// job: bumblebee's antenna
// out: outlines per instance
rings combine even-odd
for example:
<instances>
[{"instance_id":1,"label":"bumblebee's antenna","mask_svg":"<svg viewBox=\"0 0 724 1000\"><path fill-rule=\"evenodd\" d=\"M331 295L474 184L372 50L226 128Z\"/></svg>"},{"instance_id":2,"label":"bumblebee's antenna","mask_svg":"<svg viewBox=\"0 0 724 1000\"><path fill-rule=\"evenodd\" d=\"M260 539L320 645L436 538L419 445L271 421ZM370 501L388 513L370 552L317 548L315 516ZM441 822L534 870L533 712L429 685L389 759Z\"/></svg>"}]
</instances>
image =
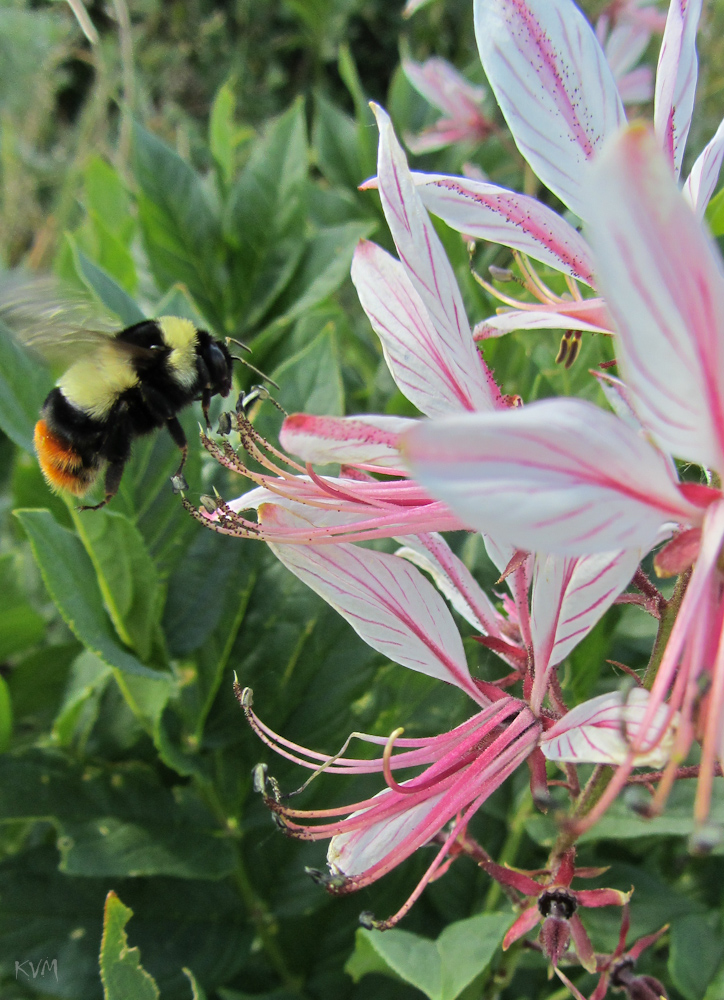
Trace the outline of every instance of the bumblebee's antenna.
<instances>
[{"instance_id":1,"label":"bumblebee's antenna","mask_svg":"<svg viewBox=\"0 0 724 1000\"><path fill-rule=\"evenodd\" d=\"M233 337L227 336L226 339L227 346L232 343L240 347L249 353L253 351L248 345ZM240 358L236 360L241 360Z\"/></svg>"},{"instance_id":2,"label":"bumblebee's antenna","mask_svg":"<svg viewBox=\"0 0 724 1000\"><path fill-rule=\"evenodd\" d=\"M264 380L280 391L280 387L276 381L245 359L234 354L230 354L232 360L238 361L254 372ZM237 345L248 352L251 352L251 348L242 342L232 337L226 337L227 346L233 343Z\"/></svg>"}]
</instances>

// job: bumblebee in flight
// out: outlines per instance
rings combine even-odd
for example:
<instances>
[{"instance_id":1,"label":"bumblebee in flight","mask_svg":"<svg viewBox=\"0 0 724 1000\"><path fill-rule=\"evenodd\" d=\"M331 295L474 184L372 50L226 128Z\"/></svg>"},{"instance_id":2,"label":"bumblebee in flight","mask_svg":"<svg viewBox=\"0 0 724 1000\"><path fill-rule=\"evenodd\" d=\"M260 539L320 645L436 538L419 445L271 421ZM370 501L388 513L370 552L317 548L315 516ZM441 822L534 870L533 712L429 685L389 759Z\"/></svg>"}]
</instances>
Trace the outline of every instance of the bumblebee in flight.
<instances>
[{"instance_id":1,"label":"bumblebee in flight","mask_svg":"<svg viewBox=\"0 0 724 1000\"><path fill-rule=\"evenodd\" d=\"M112 334L86 329L56 335L58 349L61 339L82 350L80 356L69 366L47 397L34 430L34 443L42 472L51 487L83 498L105 470L103 501L80 509L97 509L108 503L117 493L134 439L165 426L182 454L180 466L172 480L175 490L186 488L181 475L189 447L177 414L193 401L200 400L207 424L209 403L214 395L228 396L232 382L232 358L225 344L183 317L164 316L154 320L145 320ZM23 323L24 307L18 307L18 298L0 304L0 317L17 330L26 344L48 355L56 312L68 328L68 317L62 317L62 307L45 309L45 330L36 317L35 328Z\"/></svg>"}]
</instances>

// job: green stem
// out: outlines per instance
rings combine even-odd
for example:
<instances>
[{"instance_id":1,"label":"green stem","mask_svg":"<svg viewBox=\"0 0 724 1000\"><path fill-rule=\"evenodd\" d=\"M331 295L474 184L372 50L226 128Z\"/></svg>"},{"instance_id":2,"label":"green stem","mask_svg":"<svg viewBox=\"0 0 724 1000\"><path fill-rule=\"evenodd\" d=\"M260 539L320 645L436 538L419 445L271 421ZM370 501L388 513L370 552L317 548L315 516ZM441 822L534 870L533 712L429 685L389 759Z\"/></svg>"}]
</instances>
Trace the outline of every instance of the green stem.
<instances>
[{"instance_id":1,"label":"green stem","mask_svg":"<svg viewBox=\"0 0 724 1000\"><path fill-rule=\"evenodd\" d=\"M301 977L295 975L289 970L283 953L276 939L275 920L265 903L257 894L249 878L241 853L240 839L242 835L235 820L229 817L213 784L199 776L194 776L194 782L223 829L236 839L236 864L231 876L243 901L248 919L252 924L270 963L286 990L299 996L304 996Z\"/></svg>"},{"instance_id":2,"label":"green stem","mask_svg":"<svg viewBox=\"0 0 724 1000\"><path fill-rule=\"evenodd\" d=\"M667 644L681 605L691 574L691 570L687 570L678 577L672 597L668 601L663 603L660 621L649 663L646 669L643 681L644 686L648 691L652 688Z\"/></svg>"},{"instance_id":3,"label":"green stem","mask_svg":"<svg viewBox=\"0 0 724 1000\"><path fill-rule=\"evenodd\" d=\"M533 809L533 802L527 791L522 800L511 821L508 835L504 844L497 863L503 865L508 864L513 866L525 831L525 824ZM488 890L482 912L495 912L503 890L498 882L494 880Z\"/></svg>"}]
</instances>

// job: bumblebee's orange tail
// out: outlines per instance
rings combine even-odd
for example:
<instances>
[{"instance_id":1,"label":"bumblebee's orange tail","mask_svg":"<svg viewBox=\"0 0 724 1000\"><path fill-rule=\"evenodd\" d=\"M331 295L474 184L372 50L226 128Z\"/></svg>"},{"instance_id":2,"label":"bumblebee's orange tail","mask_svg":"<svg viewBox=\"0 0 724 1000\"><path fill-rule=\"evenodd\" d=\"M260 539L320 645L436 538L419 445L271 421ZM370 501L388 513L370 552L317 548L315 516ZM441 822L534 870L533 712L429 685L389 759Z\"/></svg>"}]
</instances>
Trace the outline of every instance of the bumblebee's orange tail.
<instances>
[{"instance_id":1,"label":"bumblebee's orange tail","mask_svg":"<svg viewBox=\"0 0 724 1000\"><path fill-rule=\"evenodd\" d=\"M98 469L84 467L82 458L73 448L71 444L51 430L44 419L39 419L35 426L34 444L42 472L53 490L63 490L80 497L86 494L97 477Z\"/></svg>"}]
</instances>

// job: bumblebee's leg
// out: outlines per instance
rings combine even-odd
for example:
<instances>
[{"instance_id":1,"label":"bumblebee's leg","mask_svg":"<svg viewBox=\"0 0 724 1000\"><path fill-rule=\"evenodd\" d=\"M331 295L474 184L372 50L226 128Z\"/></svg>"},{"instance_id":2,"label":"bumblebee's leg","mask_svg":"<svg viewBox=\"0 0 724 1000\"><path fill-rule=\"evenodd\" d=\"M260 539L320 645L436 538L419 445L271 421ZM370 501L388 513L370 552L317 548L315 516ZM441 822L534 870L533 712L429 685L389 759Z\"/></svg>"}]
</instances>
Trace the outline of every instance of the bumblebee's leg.
<instances>
[{"instance_id":1,"label":"bumblebee's leg","mask_svg":"<svg viewBox=\"0 0 724 1000\"><path fill-rule=\"evenodd\" d=\"M167 419L166 425L171 436L176 445L180 448L182 455L180 464L176 472L171 478L173 490L177 493L183 490L188 489L188 485L182 473L188 454L188 445L184 430L177 417L173 416Z\"/></svg>"},{"instance_id":2,"label":"bumblebee's leg","mask_svg":"<svg viewBox=\"0 0 724 1000\"><path fill-rule=\"evenodd\" d=\"M103 500L97 504L80 506L79 511L100 509L110 502L117 493L120 485L125 464L125 460L110 463L107 467L104 481L105 489L105 495Z\"/></svg>"},{"instance_id":3,"label":"bumblebee's leg","mask_svg":"<svg viewBox=\"0 0 724 1000\"><path fill-rule=\"evenodd\" d=\"M201 400L203 413L205 421L206 427L210 429L211 425L208 413L210 404L212 398L212 394L210 388L204 388L202 391L202 396Z\"/></svg>"}]
</instances>

